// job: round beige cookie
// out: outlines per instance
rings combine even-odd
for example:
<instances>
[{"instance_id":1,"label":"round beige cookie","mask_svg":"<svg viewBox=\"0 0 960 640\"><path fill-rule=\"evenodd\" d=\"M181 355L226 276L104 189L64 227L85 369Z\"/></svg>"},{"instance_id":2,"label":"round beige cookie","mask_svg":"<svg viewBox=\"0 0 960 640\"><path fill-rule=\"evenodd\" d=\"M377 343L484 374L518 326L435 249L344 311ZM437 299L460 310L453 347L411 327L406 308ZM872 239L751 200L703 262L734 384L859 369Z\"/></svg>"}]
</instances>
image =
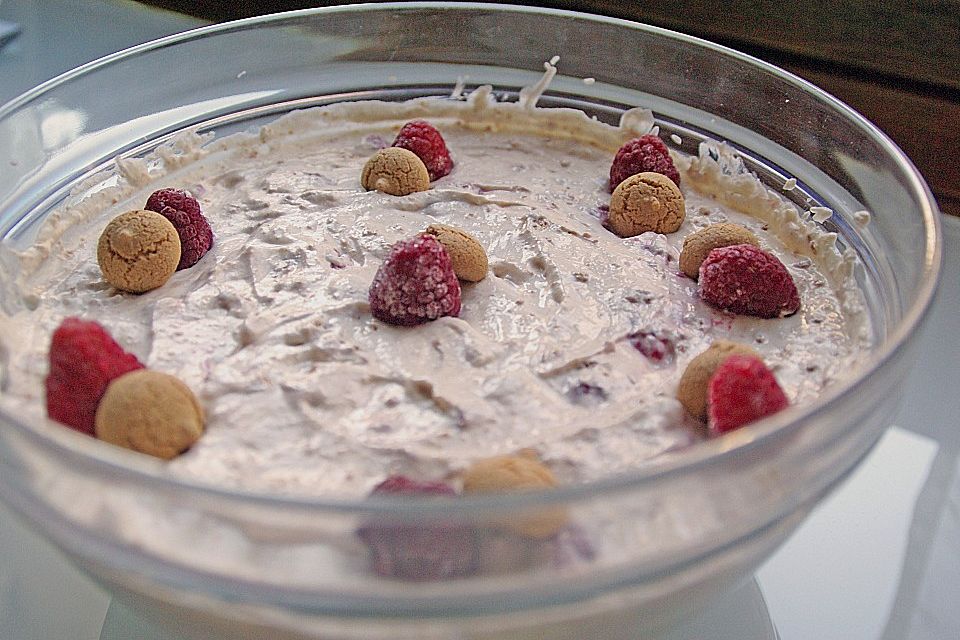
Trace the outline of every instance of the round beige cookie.
<instances>
[{"instance_id":1,"label":"round beige cookie","mask_svg":"<svg viewBox=\"0 0 960 640\"><path fill-rule=\"evenodd\" d=\"M717 340L706 350L698 355L689 362L680 379L677 394L678 399L692 416L705 421L708 415L707 408L708 385L711 377L722 362L731 355L747 355L760 358L759 354L751 347L735 342L723 340Z\"/></svg>"},{"instance_id":2,"label":"round beige cookie","mask_svg":"<svg viewBox=\"0 0 960 640\"><path fill-rule=\"evenodd\" d=\"M463 494L482 494L547 489L557 486L557 480L549 469L533 456L521 454L498 456L478 461L466 470L463 476ZM506 528L527 537L538 539L548 538L555 534L566 524L568 517L565 509L561 507L537 509L532 515L515 517L501 525Z\"/></svg>"},{"instance_id":3,"label":"round beige cookie","mask_svg":"<svg viewBox=\"0 0 960 640\"><path fill-rule=\"evenodd\" d=\"M665 234L674 232L679 228L685 217L685 203L683 195L674 182L663 174L652 172L644 172L627 178L617 186L611 197L607 225L620 237L632 237L648 231Z\"/></svg>"},{"instance_id":4,"label":"round beige cookie","mask_svg":"<svg viewBox=\"0 0 960 640\"><path fill-rule=\"evenodd\" d=\"M109 222L99 237L97 249L97 259L104 278L117 289L135 293L142 293L162 286L175 272L180 258L181 246L178 234L172 223L159 213L145 210L134 210L119 215Z\"/></svg>"},{"instance_id":5,"label":"round beige cookie","mask_svg":"<svg viewBox=\"0 0 960 640\"><path fill-rule=\"evenodd\" d=\"M759 247L759 240L754 234L743 226L731 223L717 223L709 226L687 236L684 239L679 261L680 270L689 277L698 280L700 266L712 249L741 244L748 244Z\"/></svg>"},{"instance_id":6,"label":"round beige cookie","mask_svg":"<svg viewBox=\"0 0 960 640\"><path fill-rule=\"evenodd\" d=\"M376 152L366 163L362 170L361 183L366 190L374 190L396 196L401 196L429 189L429 175L426 166L418 156L409 150L397 147L387 147Z\"/></svg>"},{"instance_id":7,"label":"round beige cookie","mask_svg":"<svg viewBox=\"0 0 960 640\"><path fill-rule=\"evenodd\" d=\"M103 441L163 459L172 459L187 449L199 439L203 432L204 417L201 406L189 388L177 378L160 372L142 369L124 374L110 383L98 406L95 418L95 435Z\"/></svg>"},{"instance_id":8,"label":"round beige cookie","mask_svg":"<svg viewBox=\"0 0 960 640\"><path fill-rule=\"evenodd\" d=\"M446 250L450 257L454 271L459 279L470 282L478 282L486 276L488 269L488 258L481 244L472 236L459 228L441 224L430 224L424 232L435 237Z\"/></svg>"}]
</instances>

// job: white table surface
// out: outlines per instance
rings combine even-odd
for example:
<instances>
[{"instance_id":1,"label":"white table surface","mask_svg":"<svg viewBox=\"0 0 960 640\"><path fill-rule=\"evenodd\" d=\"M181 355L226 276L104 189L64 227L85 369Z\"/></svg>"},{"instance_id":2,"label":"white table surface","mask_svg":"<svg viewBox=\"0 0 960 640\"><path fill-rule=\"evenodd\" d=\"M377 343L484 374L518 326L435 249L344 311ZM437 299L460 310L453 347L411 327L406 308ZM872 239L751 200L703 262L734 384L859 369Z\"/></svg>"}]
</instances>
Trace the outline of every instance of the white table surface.
<instances>
[{"instance_id":1,"label":"white table surface","mask_svg":"<svg viewBox=\"0 0 960 640\"><path fill-rule=\"evenodd\" d=\"M757 583L782 640L941 640L960 638L960 395L955 389L960 363L960 219L944 217L946 263L943 282L921 342L920 364L904 386L902 406L883 439L859 468L757 573ZM160 638L117 605L109 609L111 597L78 571L60 554L0 504L0 640L90 640L122 638ZM204 24L199 20L121 0L20 0L0 0L0 20L18 23L23 31L0 50L0 103L61 72L102 55L142 42ZM736 633L739 607L731 603L692 624L690 633L705 638L698 630L709 629L711 640L762 640ZM752 585L742 593L763 604Z\"/></svg>"}]
</instances>

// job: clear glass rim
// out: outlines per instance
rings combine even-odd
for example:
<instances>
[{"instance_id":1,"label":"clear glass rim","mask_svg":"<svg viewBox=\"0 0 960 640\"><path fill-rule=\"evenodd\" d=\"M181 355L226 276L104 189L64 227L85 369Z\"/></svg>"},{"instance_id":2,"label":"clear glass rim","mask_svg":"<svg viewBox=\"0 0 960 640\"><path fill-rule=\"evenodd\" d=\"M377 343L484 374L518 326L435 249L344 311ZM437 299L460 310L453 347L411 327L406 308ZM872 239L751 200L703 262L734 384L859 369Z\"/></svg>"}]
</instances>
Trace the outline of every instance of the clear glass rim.
<instances>
[{"instance_id":1,"label":"clear glass rim","mask_svg":"<svg viewBox=\"0 0 960 640\"><path fill-rule=\"evenodd\" d=\"M160 462L125 450L108 447L49 421L44 425L27 425L0 406L0 417L37 445L82 467L138 482L197 496L289 509L403 515L470 515L492 509L516 509L547 503L568 503L629 491L678 475L720 464L792 434L805 423L829 412L836 404L865 385L912 340L931 303L939 280L942 256L942 233L937 208L932 193L911 161L883 132L843 102L799 77L747 54L695 37L638 22L580 12L520 5L452 2L395 2L331 6L284 12L201 27L141 44L84 64L43 83L0 106L0 120L60 86L107 66L180 43L259 26L323 14L407 10L456 11L478 11L556 16L618 26L657 34L743 61L802 89L840 112L884 148L906 177L913 197L919 202L925 240L922 284L916 292L915 301L857 374L826 391L819 400L786 410L718 438L672 453L669 459L650 462L635 471L548 490L486 496L463 496L451 501L411 498L400 501L383 498L341 499L326 497L276 494L259 491L233 489L168 475ZM821 446L842 437L847 430L837 430Z\"/></svg>"}]
</instances>

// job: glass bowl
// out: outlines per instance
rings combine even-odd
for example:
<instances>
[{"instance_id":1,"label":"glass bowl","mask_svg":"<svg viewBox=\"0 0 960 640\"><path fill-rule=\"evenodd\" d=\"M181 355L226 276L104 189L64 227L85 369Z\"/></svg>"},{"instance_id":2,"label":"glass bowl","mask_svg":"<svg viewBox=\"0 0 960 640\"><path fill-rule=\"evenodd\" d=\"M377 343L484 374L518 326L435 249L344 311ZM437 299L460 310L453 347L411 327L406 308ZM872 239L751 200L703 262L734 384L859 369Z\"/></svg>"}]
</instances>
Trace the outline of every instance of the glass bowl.
<instances>
[{"instance_id":1,"label":"glass bowl","mask_svg":"<svg viewBox=\"0 0 960 640\"><path fill-rule=\"evenodd\" d=\"M797 77L745 55L684 35L626 21L537 8L451 3L405 3L327 8L269 16L199 29L120 52L62 75L0 108L0 148L17 150L0 173L0 238L11 245L28 245L42 220L85 178L111 167L117 157L141 156L184 129L216 130L217 135L252 127L292 109L350 99L448 95L458 80L511 93L539 79L544 61L560 54L562 67L540 104L575 106L608 121L632 105L652 108L664 134L681 133L682 151L695 152L698 140L723 139L738 149L747 165L772 187L797 178L791 197L799 206L826 205L836 212L824 224L861 257L858 277L868 300L876 346L857 369L813 401L644 466L633 473L547 492L445 501L339 500L272 496L192 483L166 473L162 464L100 443L49 423L33 424L0 405L0 497L116 596L141 614L188 637L363 638L635 638L642 630L660 628L743 582L870 449L887 424L914 356L914 345L937 281L941 250L938 212L930 191L908 159L887 137L846 105ZM363 527L399 527L424 532L468 531L476 544L489 525L563 506L577 525L551 544L483 538L490 567L456 579L413 582L379 577L369 570L368 551L355 534ZM864 227L860 210L869 210L873 221Z\"/></svg>"}]
</instances>

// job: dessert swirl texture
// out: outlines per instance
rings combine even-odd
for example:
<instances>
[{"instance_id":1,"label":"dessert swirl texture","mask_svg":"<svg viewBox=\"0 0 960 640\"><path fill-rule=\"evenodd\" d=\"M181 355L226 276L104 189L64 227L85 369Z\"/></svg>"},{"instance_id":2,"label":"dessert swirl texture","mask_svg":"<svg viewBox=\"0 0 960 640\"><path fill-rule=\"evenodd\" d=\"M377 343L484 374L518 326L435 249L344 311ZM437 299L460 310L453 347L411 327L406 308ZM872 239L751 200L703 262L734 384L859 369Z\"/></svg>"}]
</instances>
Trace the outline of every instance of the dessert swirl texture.
<instances>
[{"instance_id":1,"label":"dessert swirl texture","mask_svg":"<svg viewBox=\"0 0 960 640\"><path fill-rule=\"evenodd\" d=\"M299 494L364 495L389 473L431 478L455 477L475 460L532 448L564 484L626 471L702 438L702 429L675 397L684 365L719 339L749 344L769 363L792 403L810 400L851 369L869 346L869 322L853 275L854 257L837 249L834 237L748 174L724 145L705 145L698 157L676 157L687 214L678 232L621 238L604 227L610 162L622 142L654 129L649 111L628 111L618 128L595 121L578 111L496 101L487 87L462 100L421 99L403 103L343 103L289 114L255 131L216 139L185 133L144 158L118 160L116 171L90 178L47 221L30 247L3 246L0 376L4 403L30 419L43 417L43 379L50 333L66 315L94 318L149 367L174 374L196 392L207 416L205 436L186 453L168 464L171 472L226 486ZM95 259L97 238L108 221L121 211L140 208L148 193L168 185L189 190L198 198L218 240L192 268L176 272L162 287L141 295L119 292L104 281ZM477 240L487 253L489 273L480 282L463 283L461 312L414 327L391 326L372 317L366 292L392 245L433 225L456 226ZM788 267L803 304L792 317L765 320L719 312L697 297L697 283L679 270L683 237L719 221L742 224ZM361 187L361 168L405 123L426 118L441 131L456 165L427 189L398 197Z\"/></svg>"}]
</instances>

